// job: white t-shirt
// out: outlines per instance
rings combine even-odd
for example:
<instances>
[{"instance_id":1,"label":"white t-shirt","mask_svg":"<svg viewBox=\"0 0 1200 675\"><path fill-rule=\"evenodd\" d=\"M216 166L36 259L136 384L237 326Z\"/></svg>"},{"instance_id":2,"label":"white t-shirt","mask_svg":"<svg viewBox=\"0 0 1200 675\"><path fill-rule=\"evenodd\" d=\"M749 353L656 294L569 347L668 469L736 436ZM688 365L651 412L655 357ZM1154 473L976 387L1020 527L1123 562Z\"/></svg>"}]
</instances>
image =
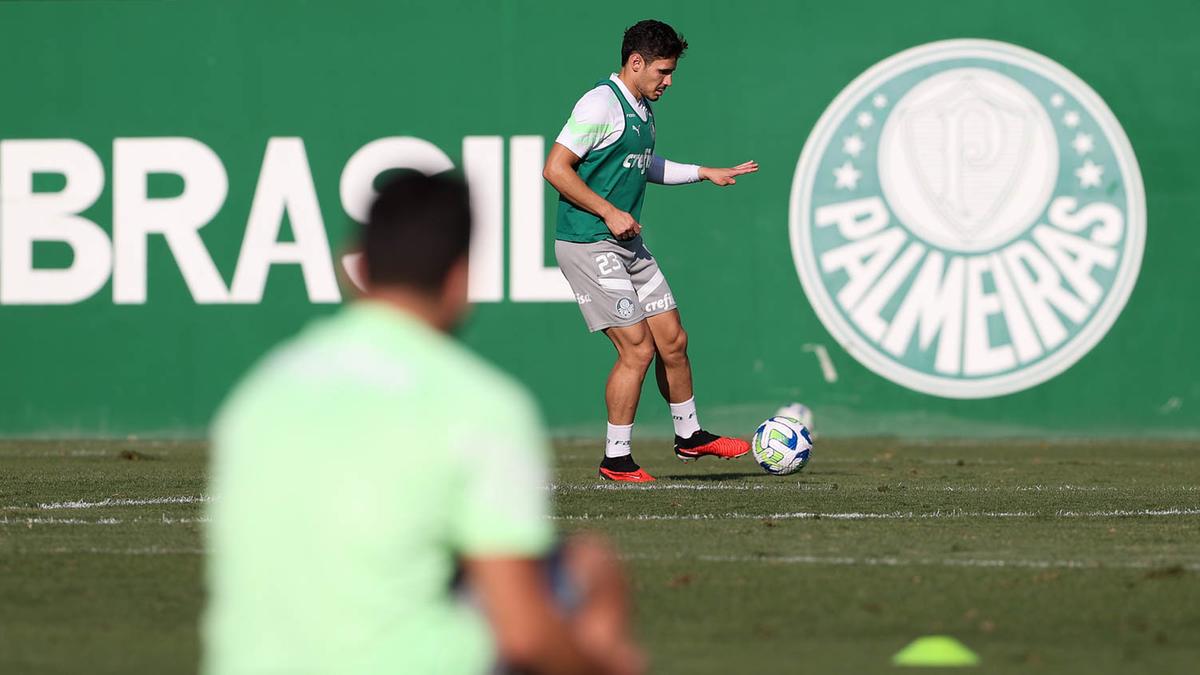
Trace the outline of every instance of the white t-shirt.
<instances>
[{"instance_id":1,"label":"white t-shirt","mask_svg":"<svg viewBox=\"0 0 1200 675\"><path fill-rule=\"evenodd\" d=\"M619 101L615 99L609 87L601 84L590 90L580 98L555 142L565 147L581 159L589 152L612 145L620 139L625 130L626 114ZM676 163L655 155L647 172L647 179L651 182L662 184L676 184L698 182L700 166ZM615 84L643 123L648 119L648 107L645 101L634 96L615 73L608 78Z\"/></svg>"}]
</instances>

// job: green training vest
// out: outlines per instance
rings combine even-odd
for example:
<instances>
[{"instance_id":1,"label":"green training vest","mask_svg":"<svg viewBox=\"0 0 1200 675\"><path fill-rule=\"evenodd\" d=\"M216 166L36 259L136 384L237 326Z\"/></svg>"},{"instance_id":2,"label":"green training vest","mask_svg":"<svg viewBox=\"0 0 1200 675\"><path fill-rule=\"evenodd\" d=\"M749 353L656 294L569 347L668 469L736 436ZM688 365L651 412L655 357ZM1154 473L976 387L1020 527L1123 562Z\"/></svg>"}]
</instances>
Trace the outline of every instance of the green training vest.
<instances>
[{"instance_id":1,"label":"green training vest","mask_svg":"<svg viewBox=\"0 0 1200 675\"><path fill-rule=\"evenodd\" d=\"M613 81L607 79L597 83L609 87L621 105L625 119L625 127L620 139L613 145L587 153L577 168L578 175L595 192L618 208L631 214L635 220L639 220L646 184L646 174L653 156L655 133L653 112L647 103L647 121L643 121ZM603 219L573 205L560 195L557 213L556 239L571 242L589 243L614 238Z\"/></svg>"}]
</instances>

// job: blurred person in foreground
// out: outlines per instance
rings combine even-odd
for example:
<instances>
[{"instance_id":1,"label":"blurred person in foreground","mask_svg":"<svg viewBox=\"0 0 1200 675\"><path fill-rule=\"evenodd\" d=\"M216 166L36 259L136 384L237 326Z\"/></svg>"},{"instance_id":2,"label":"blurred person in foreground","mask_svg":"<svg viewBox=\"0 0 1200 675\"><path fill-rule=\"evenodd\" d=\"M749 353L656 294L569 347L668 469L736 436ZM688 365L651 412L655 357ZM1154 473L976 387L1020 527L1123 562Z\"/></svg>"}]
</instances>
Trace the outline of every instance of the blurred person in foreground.
<instances>
[{"instance_id":1,"label":"blurred person in foreground","mask_svg":"<svg viewBox=\"0 0 1200 675\"><path fill-rule=\"evenodd\" d=\"M602 541L579 538L558 546L549 516L548 447L534 403L523 388L450 337L466 312L470 221L467 186L457 177L406 174L389 182L374 204L360 238L366 290L363 297L329 318L319 320L271 352L232 393L214 426L207 580L210 600L203 620L203 672L212 675L263 673L479 673L491 670L548 673L638 673L644 666L627 633L627 593L616 558Z\"/></svg>"}]
</instances>

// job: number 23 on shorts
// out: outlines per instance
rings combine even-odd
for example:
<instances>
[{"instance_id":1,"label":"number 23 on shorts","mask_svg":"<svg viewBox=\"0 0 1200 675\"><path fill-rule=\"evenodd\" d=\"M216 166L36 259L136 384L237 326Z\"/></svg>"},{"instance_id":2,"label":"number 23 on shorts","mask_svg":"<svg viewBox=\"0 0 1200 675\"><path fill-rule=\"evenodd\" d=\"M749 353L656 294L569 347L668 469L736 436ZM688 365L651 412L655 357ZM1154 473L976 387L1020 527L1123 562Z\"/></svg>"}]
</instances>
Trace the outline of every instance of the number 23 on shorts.
<instances>
[{"instance_id":1,"label":"number 23 on shorts","mask_svg":"<svg viewBox=\"0 0 1200 675\"><path fill-rule=\"evenodd\" d=\"M613 253L604 253L595 257L601 277L602 276L608 275L620 268L620 259Z\"/></svg>"}]
</instances>

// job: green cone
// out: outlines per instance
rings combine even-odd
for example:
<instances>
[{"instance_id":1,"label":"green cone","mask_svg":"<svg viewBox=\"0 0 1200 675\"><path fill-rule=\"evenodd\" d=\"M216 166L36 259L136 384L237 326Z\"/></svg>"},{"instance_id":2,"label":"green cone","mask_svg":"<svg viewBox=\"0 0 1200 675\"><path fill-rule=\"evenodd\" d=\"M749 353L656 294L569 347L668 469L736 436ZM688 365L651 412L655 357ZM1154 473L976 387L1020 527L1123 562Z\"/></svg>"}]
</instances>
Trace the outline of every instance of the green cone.
<instances>
[{"instance_id":1,"label":"green cone","mask_svg":"<svg viewBox=\"0 0 1200 675\"><path fill-rule=\"evenodd\" d=\"M892 657L892 662L896 666L946 667L973 666L979 664L979 657L964 645L952 637L938 635L918 638Z\"/></svg>"}]
</instances>

